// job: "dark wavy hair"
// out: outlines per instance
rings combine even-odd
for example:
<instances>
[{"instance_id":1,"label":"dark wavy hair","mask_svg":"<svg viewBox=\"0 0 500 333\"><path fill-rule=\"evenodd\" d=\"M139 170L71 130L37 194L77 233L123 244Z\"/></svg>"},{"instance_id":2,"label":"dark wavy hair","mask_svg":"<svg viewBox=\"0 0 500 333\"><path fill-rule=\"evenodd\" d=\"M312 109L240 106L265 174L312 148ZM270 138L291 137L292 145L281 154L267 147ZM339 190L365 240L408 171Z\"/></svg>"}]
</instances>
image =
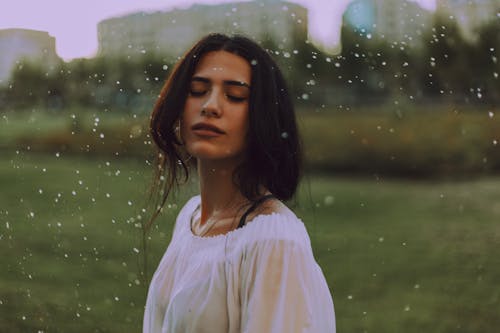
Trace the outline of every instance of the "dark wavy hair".
<instances>
[{"instance_id":1,"label":"dark wavy hair","mask_svg":"<svg viewBox=\"0 0 500 333\"><path fill-rule=\"evenodd\" d=\"M266 50L250 39L239 35L231 36L220 34L209 34L196 43L181 59L177 64L163 87L153 110L150 121L150 133L159 150L157 155L155 179L151 194L156 197L155 213L148 224L148 229L160 211L172 190L188 180L190 167L186 160L186 153L175 132L176 123L181 117L188 94L190 82L198 63L205 54L212 51L226 51L244 58L251 66L251 87L249 101L249 128L247 140L247 149L243 161L234 172L233 179L243 195L250 201L254 201L261 195L260 190L263 185L280 200L287 201L294 197L300 179L302 167L302 150L293 105L283 76L276 63Z\"/></svg>"}]
</instances>

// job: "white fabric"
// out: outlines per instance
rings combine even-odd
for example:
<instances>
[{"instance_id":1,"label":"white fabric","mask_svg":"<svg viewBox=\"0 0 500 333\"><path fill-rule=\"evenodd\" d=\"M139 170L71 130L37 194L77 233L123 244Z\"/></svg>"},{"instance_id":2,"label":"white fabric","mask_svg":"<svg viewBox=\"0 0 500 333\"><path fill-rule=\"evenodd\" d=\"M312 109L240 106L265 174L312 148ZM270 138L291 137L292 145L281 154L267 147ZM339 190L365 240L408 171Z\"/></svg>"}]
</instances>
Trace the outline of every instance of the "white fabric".
<instances>
[{"instance_id":1,"label":"white fabric","mask_svg":"<svg viewBox=\"0 0 500 333\"><path fill-rule=\"evenodd\" d=\"M288 214L277 213L257 216L243 227L222 235L210 237L200 237L193 234L190 225L190 216L200 202L200 196L196 196L187 202L179 214L171 241L152 279L148 292L143 325L143 333L216 333L227 332L264 333L268 332L279 333L305 332L310 333L335 333L335 323L333 302L324 276L313 256L309 238L304 225L290 210Z\"/></svg>"}]
</instances>

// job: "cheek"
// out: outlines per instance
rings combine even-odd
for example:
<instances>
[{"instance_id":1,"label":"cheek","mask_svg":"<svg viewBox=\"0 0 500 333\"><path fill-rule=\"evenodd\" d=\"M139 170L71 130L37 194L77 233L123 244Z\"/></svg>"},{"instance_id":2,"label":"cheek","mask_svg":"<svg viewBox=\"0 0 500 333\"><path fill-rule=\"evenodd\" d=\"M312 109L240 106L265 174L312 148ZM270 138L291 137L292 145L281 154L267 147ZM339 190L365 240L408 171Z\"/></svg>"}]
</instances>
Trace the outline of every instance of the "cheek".
<instances>
[{"instance_id":1,"label":"cheek","mask_svg":"<svg viewBox=\"0 0 500 333\"><path fill-rule=\"evenodd\" d=\"M249 124L248 110L244 110L244 112L240 113L237 118L235 116L234 123L239 125L236 126L237 128L238 135L244 143L245 141L246 143L247 139L250 125Z\"/></svg>"},{"instance_id":2,"label":"cheek","mask_svg":"<svg viewBox=\"0 0 500 333\"><path fill-rule=\"evenodd\" d=\"M192 122L192 116L189 112L185 112L188 110L185 108L182 113L180 117L180 135L182 139L182 141L185 141L186 137L186 133L188 133L189 124Z\"/></svg>"},{"instance_id":3,"label":"cheek","mask_svg":"<svg viewBox=\"0 0 500 333\"><path fill-rule=\"evenodd\" d=\"M186 124L191 122L196 112L197 108L197 104L195 101L191 100L188 98L185 103L185 105L181 116L182 120L182 124Z\"/></svg>"},{"instance_id":4,"label":"cheek","mask_svg":"<svg viewBox=\"0 0 500 333\"><path fill-rule=\"evenodd\" d=\"M240 118L239 120L242 129L245 134L247 133L250 125L249 122L250 121L249 116L249 112L248 107L246 107L241 111L244 111L240 114Z\"/></svg>"}]
</instances>

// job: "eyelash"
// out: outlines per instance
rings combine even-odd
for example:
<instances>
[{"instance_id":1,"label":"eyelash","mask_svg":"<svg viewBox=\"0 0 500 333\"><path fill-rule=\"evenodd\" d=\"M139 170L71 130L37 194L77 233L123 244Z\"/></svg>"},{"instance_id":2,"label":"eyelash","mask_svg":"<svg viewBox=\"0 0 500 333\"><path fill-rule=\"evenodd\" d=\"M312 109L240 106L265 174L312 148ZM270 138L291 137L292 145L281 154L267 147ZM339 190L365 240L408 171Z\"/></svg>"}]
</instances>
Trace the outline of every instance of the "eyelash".
<instances>
[{"instance_id":1,"label":"eyelash","mask_svg":"<svg viewBox=\"0 0 500 333\"><path fill-rule=\"evenodd\" d=\"M225 95L230 101L235 102L243 102L247 99L244 97L238 97L226 94ZM203 96L206 92L206 91L199 92L190 90L190 95L194 97L199 97Z\"/></svg>"}]
</instances>

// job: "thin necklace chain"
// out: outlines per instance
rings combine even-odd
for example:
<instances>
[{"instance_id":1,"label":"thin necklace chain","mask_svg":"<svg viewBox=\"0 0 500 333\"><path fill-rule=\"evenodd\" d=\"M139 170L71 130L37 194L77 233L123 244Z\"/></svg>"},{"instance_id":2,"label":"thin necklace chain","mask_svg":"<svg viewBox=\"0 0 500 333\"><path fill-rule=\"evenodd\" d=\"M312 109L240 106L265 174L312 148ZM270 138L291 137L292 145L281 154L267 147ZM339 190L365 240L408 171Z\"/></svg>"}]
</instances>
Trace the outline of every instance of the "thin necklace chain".
<instances>
[{"instance_id":1,"label":"thin necklace chain","mask_svg":"<svg viewBox=\"0 0 500 333\"><path fill-rule=\"evenodd\" d=\"M219 221L215 220L214 221L207 225L205 225L204 230L198 235L196 236L202 237L206 235L214 226ZM196 214L201 208L201 204L198 204L196 208L191 215L190 221L190 225L191 231L195 234L193 226L194 226L194 218ZM235 221L233 221L230 226L230 229L228 230L232 230L233 226Z\"/></svg>"}]
</instances>

